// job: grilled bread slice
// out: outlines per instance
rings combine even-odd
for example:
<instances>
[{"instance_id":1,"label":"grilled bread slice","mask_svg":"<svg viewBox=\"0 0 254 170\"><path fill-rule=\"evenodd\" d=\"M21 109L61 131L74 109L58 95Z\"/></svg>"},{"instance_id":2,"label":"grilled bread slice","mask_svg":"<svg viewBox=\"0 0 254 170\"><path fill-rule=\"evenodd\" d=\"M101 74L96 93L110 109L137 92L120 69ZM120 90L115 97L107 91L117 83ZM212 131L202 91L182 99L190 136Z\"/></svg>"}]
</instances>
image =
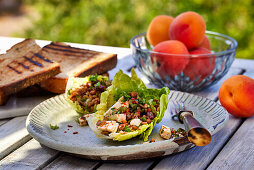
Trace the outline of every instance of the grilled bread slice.
<instances>
[{"instance_id":1,"label":"grilled bread slice","mask_svg":"<svg viewBox=\"0 0 254 170\"><path fill-rule=\"evenodd\" d=\"M0 104L3 104L5 99L7 95L13 94L29 86L33 85L49 78L56 75L61 72L60 69L60 64L52 61L53 60L48 59L50 54L44 52L35 42L35 40L27 39L15 45L9 50L8 50L6 54L0 56L0 100L1 98Z\"/></svg>"},{"instance_id":2,"label":"grilled bread slice","mask_svg":"<svg viewBox=\"0 0 254 170\"><path fill-rule=\"evenodd\" d=\"M68 80L68 77L81 77L96 73L99 74L105 73L115 67L117 63L117 55L84 49L72 47L64 43L52 42L52 43L42 48L42 52L49 54L50 59L60 63L62 72L54 77L46 80L40 83L41 87L51 92L56 93L65 93L66 84Z\"/></svg>"}]
</instances>

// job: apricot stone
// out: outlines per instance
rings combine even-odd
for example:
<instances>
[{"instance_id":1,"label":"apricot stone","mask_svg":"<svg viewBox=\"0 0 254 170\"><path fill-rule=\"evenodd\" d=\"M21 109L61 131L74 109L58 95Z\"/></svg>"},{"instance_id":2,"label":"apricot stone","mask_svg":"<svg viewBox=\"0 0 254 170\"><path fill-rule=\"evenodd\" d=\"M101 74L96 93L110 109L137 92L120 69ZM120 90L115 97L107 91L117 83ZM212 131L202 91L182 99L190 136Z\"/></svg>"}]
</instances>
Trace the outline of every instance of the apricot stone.
<instances>
[{"instance_id":1,"label":"apricot stone","mask_svg":"<svg viewBox=\"0 0 254 170\"><path fill-rule=\"evenodd\" d=\"M244 75L236 75L231 77L224 81L219 90L219 99L222 106L231 114L237 117L249 117L253 115L254 115L254 108L253 110L254 103L254 79Z\"/></svg>"},{"instance_id":2,"label":"apricot stone","mask_svg":"<svg viewBox=\"0 0 254 170\"><path fill-rule=\"evenodd\" d=\"M169 40L170 38L169 34L168 33L169 27L174 18L170 16L166 15L159 15L154 18L149 25L147 32L147 39L150 44L154 46L163 41Z\"/></svg>"},{"instance_id":3,"label":"apricot stone","mask_svg":"<svg viewBox=\"0 0 254 170\"><path fill-rule=\"evenodd\" d=\"M174 76L178 74L183 71L186 65L187 65L189 61L189 56L188 58L189 53L185 45L179 41L175 40L167 40L169 41L164 41L156 45L153 50L155 52L162 53L164 54L158 54L154 53L151 55L152 61L157 63L158 70L157 70L161 76L169 75L170 76Z\"/></svg>"},{"instance_id":4,"label":"apricot stone","mask_svg":"<svg viewBox=\"0 0 254 170\"><path fill-rule=\"evenodd\" d=\"M196 48L200 45L203 40L205 34L206 26L204 19L198 14L194 12L190 11L182 13L175 18L171 24L169 30L169 34L171 39L174 40L178 40L184 43L189 50L192 49Z\"/></svg>"}]
</instances>

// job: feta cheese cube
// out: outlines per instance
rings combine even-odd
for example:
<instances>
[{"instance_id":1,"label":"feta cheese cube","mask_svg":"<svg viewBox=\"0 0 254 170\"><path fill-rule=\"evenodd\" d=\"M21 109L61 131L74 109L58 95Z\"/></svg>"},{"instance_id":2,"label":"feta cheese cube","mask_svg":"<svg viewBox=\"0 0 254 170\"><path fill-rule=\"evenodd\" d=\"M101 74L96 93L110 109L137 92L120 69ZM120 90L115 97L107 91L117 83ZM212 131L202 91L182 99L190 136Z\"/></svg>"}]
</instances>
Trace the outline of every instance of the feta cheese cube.
<instances>
[{"instance_id":1,"label":"feta cheese cube","mask_svg":"<svg viewBox=\"0 0 254 170\"><path fill-rule=\"evenodd\" d=\"M122 122L126 120L126 115L124 114L118 114L114 115L116 116L116 121L118 122Z\"/></svg>"},{"instance_id":2,"label":"feta cheese cube","mask_svg":"<svg viewBox=\"0 0 254 170\"><path fill-rule=\"evenodd\" d=\"M170 139L171 137L171 129L169 127L162 125L160 131L160 136L165 139Z\"/></svg>"},{"instance_id":3,"label":"feta cheese cube","mask_svg":"<svg viewBox=\"0 0 254 170\"><path fill-rule=\"evenodd\" d=\"M84 126L88 125L88 123L86 119L86 117L81 117L80 116L79 121L80 126Z\"/></svg>"},{"instance_id":4,"label":"feta cheese cube","mask_svg":"<svg viewBox=\"0 0 254 170\"><path fill-rule=\"evenodd\" d=\"M135 126L139 127L138 126L140 125L141 121L140 119L132 119L130 123L130 125Z\"/></svg>"},{"instance_id":5,"label":"feta cheese cube","mask_svg":"<svg viewBox=\"0 0 254 170\"><path fill-rule=\"evenodd\" d=\"M97 126L98 129L102 131L109 131L107 132L115 133L117 130L119 125L120 124L115 121L106 121L106 124L101 126Z\"/></svg>"}]
</instances>

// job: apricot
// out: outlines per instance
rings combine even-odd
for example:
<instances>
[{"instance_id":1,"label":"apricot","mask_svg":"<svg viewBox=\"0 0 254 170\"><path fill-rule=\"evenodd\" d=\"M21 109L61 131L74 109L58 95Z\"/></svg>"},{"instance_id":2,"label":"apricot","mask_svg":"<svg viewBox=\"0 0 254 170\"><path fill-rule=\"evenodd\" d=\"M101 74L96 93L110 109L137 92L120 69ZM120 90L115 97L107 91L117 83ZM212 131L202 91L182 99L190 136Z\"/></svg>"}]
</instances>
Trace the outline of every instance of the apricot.
<instances>
[{"instance_id":1,"label":"apricot","mask_svg":"<svg viewBox=\"0 0 254 170\"><path fill-rule=\"evenodd\" d=\"M188 58L189 53L186 47L182 42L175 40L167 40L169 41L164 41L156 45L153 50L154 52L163 53L165 54L159 54L153 53L151 56L152 62L156 62L157 64L157 71L163 78L165 75L174 76L178 74L183 71L186 65L187 65L189 61L189 56Z\"/></svg>"},{"instance_id":2,"label":"apricot","mask_svg":"<svg viewBox=\"0 0 254 170\"><path fill-rule=\"evenodd\" d=\"M254 115L254 108L253 110L254 103L254 79L244 75L236 75L231 77L224 81L219 90L219 99L222 106L231 114L237 117L249 117L253 115Z\"/></svg>"},{"instance_id":3,"label":"apricot","mask_svg":"<svg viewBox=\"0 0 254 170\"><path fill-rule=\"evenodd\" d=\"M205 48L198 48L196 49L191 51L188 53L192 56L191 57L188 64L187 65L184 70L184 75L188 76L191 79L189 80L199 79L201 80L206 77L212 73L215 67L215 63L216 59L215 56L211 55L208 55L202 56L202 54L211 54L211 51Z\"/></svg>"},{"instance_id":4,"label":"apricot","mask_svg":"<svg viewBox=\"0 0 254 170\"><path fill-rule=\"evenodd\" d=\"M174 40L178 40L184 43L188 49L192 49L198 47L201 43L203 39L205 34L206 26L204 19L198 14L194 12L190 11L182 13L175 18L171 24L169 30L169 34L171 39Z\"/></svg>"},{"instance_id":5,"label":"apricot","mask_svg":"<svg viewBox=\"0 0 254 170\"><path fill-rule=\"evenodd\" d=\"M169 34L168 33L169 27L174 18L170 16L164 15L159 15L154 18L149 25L146 36L149 43L154 46L163 41L169 40L170 38Z\"/></svg>"},{"instance_id":6,"label":"apricot","mask_svg":"<svg viewBox=\"0 0 254 170\"><path fill-rule=\"evenodd\" d=\"M211 47L210 42L207 36L205 35L200 45L198 46L201 48L205 48L209 50L211 50Z\"/></svg>"}]
</instances>

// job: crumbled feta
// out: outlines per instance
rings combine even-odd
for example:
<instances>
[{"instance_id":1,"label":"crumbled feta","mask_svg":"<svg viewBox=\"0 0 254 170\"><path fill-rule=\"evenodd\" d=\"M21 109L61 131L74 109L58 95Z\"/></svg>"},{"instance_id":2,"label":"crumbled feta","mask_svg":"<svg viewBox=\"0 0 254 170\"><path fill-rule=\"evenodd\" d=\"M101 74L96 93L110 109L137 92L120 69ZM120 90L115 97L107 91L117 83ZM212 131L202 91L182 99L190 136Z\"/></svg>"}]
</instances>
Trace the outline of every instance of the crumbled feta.
<instances>
[{"instance_id":1,"label":"crumbled feta","mask_svg":"<svg viewBox=\"0 0 254 170\"><path fill-rule=\"evenodd\" d=\"M115 133L117 130L119 125L120 124L115 121L106 121L106 124L102 126L97 126L98 129L102 131L107 131L113 133Z\"/></svg>"},{"instance_id":2,"label":"crumbled feta","mask_svg":"<svg viewBox=\"0 0 254 170\"><path fill-rule=\"evenodd\" d=\"M124 114L117 114L115 115L116 119L117 122L121 122L126 121L126 115Z\"/></svg>"},{"instance_id":3,"label":"crumbled feta","mask_svg":"<svg viewBox=\"0 0 254 170\"><path fill-rule=\"evenodd\" d=\"M141 121L140 119L132 119L130 123L130 125L135 126L139 127L138 126L140 125Z\"/></svg>"},{"instance_id":4,"label":"crumbled feta","mask_svg":"<svg viewBox=\"0 0 254 170\"><path fill-rule=\"evenodd\" d=\"M160 131L160 136L165 139L170 139L171 137L171 129L169 127L162 125Z\"/></svg>"},{"instance_id":5,"label":"crumbled feta","mask_svg":"<svg viewBox=\"0 0 254 170\"><path fill-rule=\"evenodd\" d=\"M81 117L80 116L79 121L80 126L84 126L88 125L86 118L87 117Z\"/></svg>"}]
</instances>

